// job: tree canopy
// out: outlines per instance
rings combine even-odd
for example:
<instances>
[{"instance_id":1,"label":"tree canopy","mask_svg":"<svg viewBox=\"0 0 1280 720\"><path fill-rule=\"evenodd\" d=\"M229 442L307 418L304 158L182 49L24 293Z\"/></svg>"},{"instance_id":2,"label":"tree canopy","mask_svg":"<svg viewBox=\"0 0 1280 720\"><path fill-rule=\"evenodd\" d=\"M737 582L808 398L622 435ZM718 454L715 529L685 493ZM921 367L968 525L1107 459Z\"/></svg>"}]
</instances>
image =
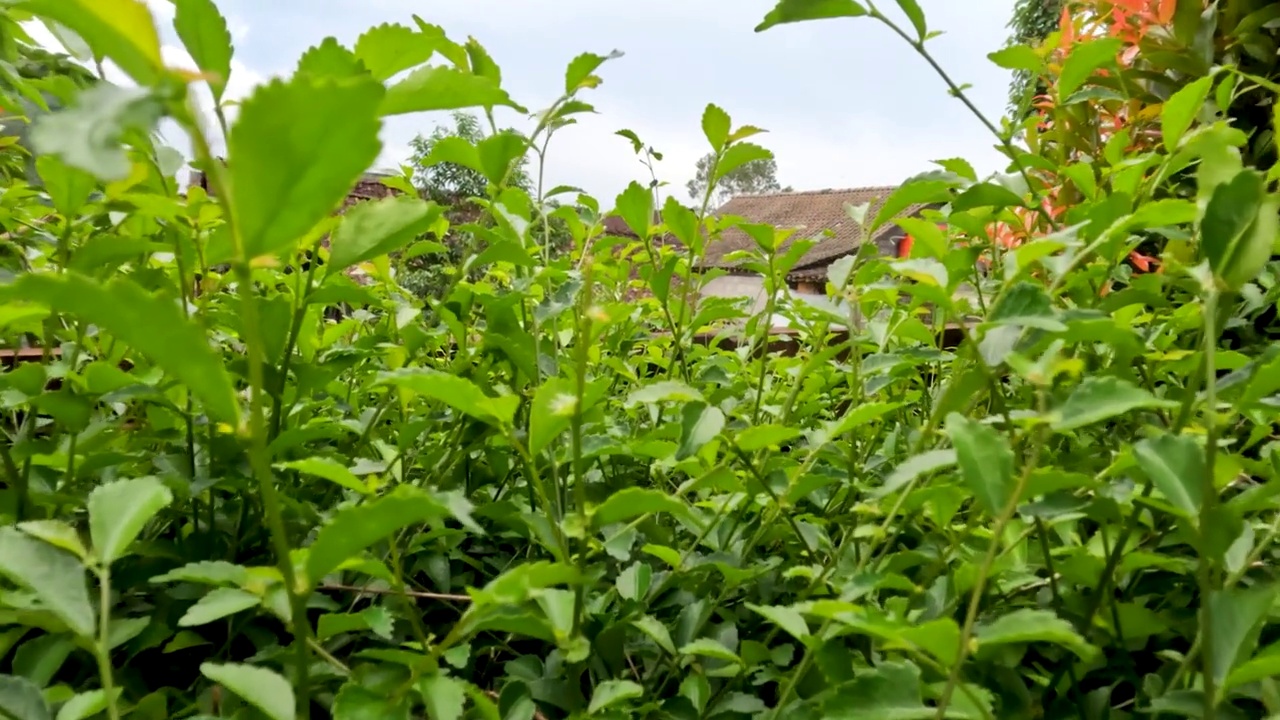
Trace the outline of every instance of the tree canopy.
<instances>
[{"instance_id":1,"label":"tree canopy","mask_svg":"<svg viewBox=\"0 0 1280 720\"><path fill-rule=\"evenodd\" d=\"M736 195L772 192L784 190L778 180L776 159L768 158L745 163L726 174L717 184L711 197L713 205L721 204ZM691 199L700 202L704 196L709 182L715 157L712 152L697 160L695 177L687 182L686 187Z\"/></svg>"}]
</instances>

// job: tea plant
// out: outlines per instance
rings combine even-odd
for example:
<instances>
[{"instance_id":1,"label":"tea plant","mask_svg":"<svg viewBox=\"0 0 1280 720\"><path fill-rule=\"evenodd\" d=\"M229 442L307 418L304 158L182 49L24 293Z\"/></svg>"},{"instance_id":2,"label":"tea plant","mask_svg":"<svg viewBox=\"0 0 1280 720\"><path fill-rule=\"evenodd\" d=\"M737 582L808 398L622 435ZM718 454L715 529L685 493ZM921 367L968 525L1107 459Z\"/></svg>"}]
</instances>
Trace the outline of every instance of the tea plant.
<instances>
[{"instance_id":1,"label":"tea plant","mask_svg":"<svg viewBox=\"0 0 1280 720\"><path fill-rule=\"evenodd\" d=\"M291 76L260 86L231 113L222 96L234 49L211 0L175 0L175 29L199 68L168 67L149 13L139 0L28 0L1 8L3 105L30 130L3 143L1 331L6 347L32 344L43 356L0 373L6 440L0 447L0 716L27 719L218 717L455 718L1117 718L1150 715L1228 718L1280 715L1275 613L1280 350L1268 341L1279 296L1273 121L1258 122L1257 103L1274 103L1277 78L1233 54L1274 46L1274 10L1262 2L1073 3L1045 45L999 49L992 61L1035 77L1048 94L1022 124L981 117L1009 159L1008 172L982 179L963 159L943 160L878 203L848 211L869 232L896 222L912 235L910 257L888 258L862 247L831 265L825 302L795 302L784 279L814 240L712 211L716 183L748 163L771 159L760 133L709 104L701 122L711 155L706 192L687 207L656 183L633 183L608 206L572 188L545 188L541 172L616 53L572 58L560 97L535 114L525 135L492 126L493 108L526 109L501 87L501 71L477 40L460 43L421 19L369 29L350 49L328 38L304 53ZM423 161L450 163L485 180L466 210L407 192L334 212L379 154L382 117L471 108L492 125L480 140L441 139ZM781 0L759 27L848 16L898 36L944 77L957 101L977 111L929 51L935 32L914 0L897 0L893 13L855 0ZM19 23L35 18L119 67L136 87L11 70L33 47ZM750 316L740 302L700 296L700 258L731 227L756 242L734 259L766 281L766 312ZM160 118L175 119L190 137L210 191L176 182L182 159L153 138ZM420 297L401 287L397 267L438 257L442 286ZM775 352L774 315L797 328L795 353ZM632 131L621 131L649 167L660 156ZM210 119L193 99L199 82L218 100ZM964 330L958 348L941 340L949 326ZM612 214L633 234L604 231Z\"/></svg>"}]
</instances>

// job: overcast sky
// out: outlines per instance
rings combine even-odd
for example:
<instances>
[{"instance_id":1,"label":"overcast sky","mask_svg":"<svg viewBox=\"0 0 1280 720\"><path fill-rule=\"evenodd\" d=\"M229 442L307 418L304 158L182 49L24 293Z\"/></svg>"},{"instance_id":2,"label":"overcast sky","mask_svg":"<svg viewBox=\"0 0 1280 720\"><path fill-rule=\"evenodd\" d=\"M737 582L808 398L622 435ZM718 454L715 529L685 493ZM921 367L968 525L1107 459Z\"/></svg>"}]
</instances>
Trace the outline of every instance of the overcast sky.
<instances>
[{"instance_id":1,"label":"overcast sky","mask_svg":"<svg viewBox=\"0 0 1280 720\"><path fill-rule=\"evenodd\" d=\"M698 158L709 149L700 129L701 112L709 101L726 108L737 124L753 124L770 132L755 139L776 153L780 182L800 190L891 184L930 167L931 160L965 156L983 173L1002 169L991 138L917 55L888 29L863 17L783 26L756 35L753 31L775 0L227 0L216 0L229 22L237 47L230 93L241 96L267 77L288 74L303 50L331 35L350 48L364 28L386 22L413 25L412 13L444 28L455 41L475 36L502 67L504 85L516 101L533 110L549 105L563 88L564 67L579 52L621 50L626 54L600 70L605 83L583 96L600 110L553 139L547 172L550 184L573 184L609 201L630 181L648 177L627 142L613 133L628 127L665 155L658 172L680 196ZM1003 111L1009 75L985 58L1005 41L1013 0L920 0L932 28L946 34L929 42L933 52L958 83L972 83L971 98L994 119ZM448 117L428 114L391 118L384 129L381 167L395 166L408 157L408 141ZM170 62L183 64L185 55L177 46L169 0L148 0L158 18ZM511 113L501 121L528 130L530 121ZM892 0L878 3L896 10Z\"/></svg>"}]
</instances>

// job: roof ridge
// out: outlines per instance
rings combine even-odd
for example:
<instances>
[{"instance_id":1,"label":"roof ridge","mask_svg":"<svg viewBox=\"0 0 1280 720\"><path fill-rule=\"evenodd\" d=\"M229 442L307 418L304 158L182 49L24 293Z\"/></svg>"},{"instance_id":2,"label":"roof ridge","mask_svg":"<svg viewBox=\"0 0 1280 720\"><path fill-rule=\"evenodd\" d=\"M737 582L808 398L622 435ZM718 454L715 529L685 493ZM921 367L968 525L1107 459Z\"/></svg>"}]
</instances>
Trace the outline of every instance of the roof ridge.
<instances>
[{"instance_id":1,"label":"roof ridge","mask_svg":"<svg viewBox=\"0 0 1280 720\"><path fill-rule=\"evenodd\" d=\"M878 185L842 188L829 188L812 190L790 191L777 191L758 193L742 193L733 195L728 199L746 198L784 197L802 195L820 195L853 193L882 190L891 192L899 188L901 184L895 185Z\"/></svg>"}]
</instances>

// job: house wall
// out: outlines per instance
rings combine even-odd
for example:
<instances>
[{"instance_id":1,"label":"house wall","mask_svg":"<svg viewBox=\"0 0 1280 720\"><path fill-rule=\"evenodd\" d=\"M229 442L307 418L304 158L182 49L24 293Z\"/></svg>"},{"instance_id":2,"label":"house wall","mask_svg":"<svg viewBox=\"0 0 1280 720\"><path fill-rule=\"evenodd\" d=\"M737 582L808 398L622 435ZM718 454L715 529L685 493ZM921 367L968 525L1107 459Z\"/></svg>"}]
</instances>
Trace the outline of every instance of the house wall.
<instances>
[{"instance_id":1,"label":"house wall","mask_svg":"<svg viewBox=\"0 0 1280 720\"><path fill-rule=\"evenodd\" d=\"M768 299L762 276L756 275L726 275L709 280L701 289L700 296L705 297L736 298L749 298L752 304L747 308L750 315L762 313L765 309ZM793 298L802 300L808 297L823 297L825 292L825 284L816 283L805 283L796 289L788 290Z\"/></svg>"},{"instance_id":2,"label":"house wall","mask_svg":"<svg viewBox=\"0 0 1280 720\"><path fill-rule=\"evenodd\" d=\"M767 301L767 297L762 277L758 275L726 275L712 279L702 286L699 293L702 297L736 298L741 297L751 299L752 303L748 311L752 315L763 311Z\"/></svg>"}]
</instances>

